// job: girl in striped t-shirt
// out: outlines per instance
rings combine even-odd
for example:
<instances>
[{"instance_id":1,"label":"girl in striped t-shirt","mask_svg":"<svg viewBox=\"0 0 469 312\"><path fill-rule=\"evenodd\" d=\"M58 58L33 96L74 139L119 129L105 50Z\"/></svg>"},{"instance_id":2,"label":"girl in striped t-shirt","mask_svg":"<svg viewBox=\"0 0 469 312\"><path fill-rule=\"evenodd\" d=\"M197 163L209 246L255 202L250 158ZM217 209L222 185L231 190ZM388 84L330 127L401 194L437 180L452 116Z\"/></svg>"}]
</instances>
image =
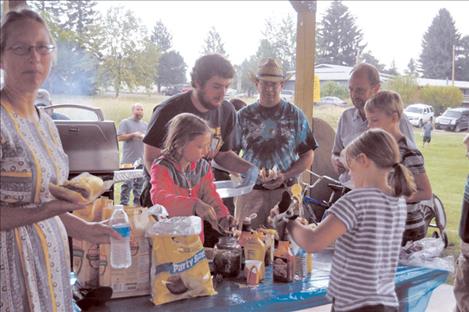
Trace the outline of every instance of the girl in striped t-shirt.
<instances>
[{"instance_id":1,"label":"girl in striped t-shirt","mask_svg":"<svg viewBox=\"0 0 469 312\"><path fill-rule=\"evenodd\" d=\"M398 305L394 281L401 241L406 219L406 209L405 202L401 195L410 196L416 189L410 172L401 164L398 146L394 138L384 130L372 129L365 132L346 147L344 151L346 160L355 188L337 201L328 211L323 221L314 230L295 221L288 221L288 231L297 244L308 252L315 252L324 249L335 241L335 247L328 290L328 295L333 301L332 311L397 311Z\"/></svg>"},{"instance_id":2,"label":"girl in striped t-shirt","mask_svg":"<svg viewBox=\"0 0 469 312\"><path fill-rule=\"evenodd\" d=\"M365 112L368 122L369 128L380 128L388 132L394 137L398 144L401 157L400 161L404 166L410 170L414 178L416 186L416 191L413 195L406 198L407 206L407 212L406 227L403 236L402 246L408 241L414 241L422 239L426 236L427 228L425 217L424 206L422 201L427 200L431 200L433 195L431 185L425 170L423 156L419 150L402 133L399 128L400 120L403 113L403 104L401 98L398 93L391 91L381 91L368 100L365 106Z\"/></svg>"}]
</instances>

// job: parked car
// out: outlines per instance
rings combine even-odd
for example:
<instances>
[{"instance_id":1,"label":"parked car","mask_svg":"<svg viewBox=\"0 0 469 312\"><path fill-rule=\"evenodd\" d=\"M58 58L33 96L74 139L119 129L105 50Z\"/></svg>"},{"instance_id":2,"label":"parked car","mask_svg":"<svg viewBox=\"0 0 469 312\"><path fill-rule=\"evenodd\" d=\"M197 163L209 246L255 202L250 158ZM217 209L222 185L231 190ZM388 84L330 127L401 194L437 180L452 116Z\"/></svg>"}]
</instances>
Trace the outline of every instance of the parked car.
<instances>
[{"instance_id":1,"label":"parked car","mask_svg":"<svg viewBox=\"0 0 469 312\"><path fill-rule=\"evenodd\" d=\"M463 107L459 107L457 108L448 108L441 116L437 117L435 121L435 125L436 129L446 129L458 132L465 129L469 129L469 108Z\"/></svg>"},{"instance_id":2,"label":"parked car","mask_svg":"<svg viewBox=\"0 0 469 312\"><path fill-rule=\"evenodd\" d=\"M289 102L293 102L294 100L294 91L292 90L287 90L283 89L280 94L281 97L285 99L285 100Z\"/></svg>"},{"instance_id":3,"label":"parked car","mask_svg":"<svg viewBox=\"0 0 469 312\"><path fill-rule=\"evenodd\" d=\"M187 84L174 84L176 85L168 86L163 92L163 94L167 96L172 96L176 94L185 92L191 89L191 85Z\"/></svg>"},{"instance_id":4,"label":"parked car","mask_svg":"<svg viewBox=\"0 0 469 312\"><path fill-rule=\"evenodd\" d=\"M320 105L331 105L342 106L346 106L347 104L347 102L337 97L331 96L325 96L327 97L322 97L317 104Z\"/></svg>"},{"instance_id":5,"label":"parked car","mask_svg":"<svg viewBox=\"0 0 469 312\"><path fill-rule=\"evenodd\" d=\"M416 103L418 104L413 104L409 105L405 108L404 113L407 117L409 121L412 125L417 127L421 127L428 121L433 121L434 115L434 111L432 106L426 104Z\"/></svg>"},{"instance_id":6,"label":"parked car","mask_svg":"<svg viewBox=\"0 0 469 312\"><path fill-rule=\"evenodd\" d=\"M237 96L238 92L236 89L228 88L225 93L225 100L229 100L234 97Z\"/></svg>"}]
</instances>

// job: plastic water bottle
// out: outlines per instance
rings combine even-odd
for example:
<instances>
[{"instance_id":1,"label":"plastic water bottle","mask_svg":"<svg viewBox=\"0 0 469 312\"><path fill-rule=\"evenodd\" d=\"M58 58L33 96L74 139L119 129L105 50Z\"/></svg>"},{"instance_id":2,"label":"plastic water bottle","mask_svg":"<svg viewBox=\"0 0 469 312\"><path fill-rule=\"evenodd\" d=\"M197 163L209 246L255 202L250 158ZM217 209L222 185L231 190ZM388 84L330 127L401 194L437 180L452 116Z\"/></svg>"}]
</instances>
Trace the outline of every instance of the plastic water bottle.
<instances>
[{"instance_id":1,"label":"plastic water bottle","mask_svg":"<svg viewBox=\"0 0 469 312\"><path fill-rule=\"evenodd\" d=\"M295 257L295 278L302 280L307 274L306 263L306 253L303 249L299 248L294 255Z\"/></svg>"},{"instance_id":2,"label":"plastic water bottle","mask_svg":"<svg viewBox=\"0 0 469 312\"><path fill-rule=\"evenodd\" d=\"M131 263L130 240L130 233L131 231L128 216L124 210L122 205L116 205L113 213L109 221L112 228L122 236L122 239L115 239L111 237L111 243L110 262L112 267L118 269L122 269L130 267Z\"/></svg>"}]
</instances>

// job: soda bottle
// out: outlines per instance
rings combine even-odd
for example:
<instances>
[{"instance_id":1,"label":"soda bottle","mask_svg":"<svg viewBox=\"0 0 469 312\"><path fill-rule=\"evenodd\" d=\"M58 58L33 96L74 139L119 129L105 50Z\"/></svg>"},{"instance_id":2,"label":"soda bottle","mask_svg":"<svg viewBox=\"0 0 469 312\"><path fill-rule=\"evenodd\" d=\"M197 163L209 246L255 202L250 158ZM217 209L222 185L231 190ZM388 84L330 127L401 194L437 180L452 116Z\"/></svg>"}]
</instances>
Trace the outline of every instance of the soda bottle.
<instances>
[{"instance_id":1,"label":"soda bottle","mask_svg":"<svg viewBox=\"0 0 469 312\"><path fill-rule=\"evenodd\" d=\"M286 241L278 241L278 245L275 250L274 254L273 271L273 282L292 282L294 279L295 268L294 266L295 258L290 247L290 243L287 239Z\"/></svg>"},{"instance_id":2,"label":"soda bottle","mask_svg":"<svg viewBox=\"0 0 469 312\"><path fill-rule=\"evenodd\" d=\"M131 231L128 216L124 210L122 205L115 205L114 210L111 217L109 222L113 229L123 237L120 239L115 239L111 237L111 242L110 263L112 267L118 269L122 269L130 267L131 263L130 240L130 233Z\"/></svg>"}]
</instances>

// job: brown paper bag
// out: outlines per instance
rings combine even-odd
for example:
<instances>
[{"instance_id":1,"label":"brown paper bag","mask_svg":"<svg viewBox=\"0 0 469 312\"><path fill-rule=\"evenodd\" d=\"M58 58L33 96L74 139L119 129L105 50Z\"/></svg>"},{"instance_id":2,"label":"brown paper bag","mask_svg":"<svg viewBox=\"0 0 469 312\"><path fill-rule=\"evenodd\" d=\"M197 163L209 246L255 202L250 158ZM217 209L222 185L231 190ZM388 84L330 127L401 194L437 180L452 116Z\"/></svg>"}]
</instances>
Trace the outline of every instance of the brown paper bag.
<instances>
[{"instance_id":1,"label":"brown paper bag","mask_svg":"<svg viewBox=\"0 0 469 312\"><path fill-rule=\"evenodd\" d=\"M132 263L130 267L126 269L115 269L110 266L110 244L101 244L99 251L99 285L113 287L113 294L112 298L116 298L147 295L150 294L150 261L151 253L150 242L145 236L145 228L154 221L144 213L148 208L125 207L125 210L128 215L131 228L131 236L130 243L131 249ZM112 213L112 208L105 208L103 214L103 220L109 219Z\"/></svg>"},{"instance_id":2,"label":"brown paper bag","mask_svg":"<svg viewBox=\"0 0 469 312\"><path fill-rule=\"evenodd\" d=\"M80 284L84 287L97 287L99 283L98 281L99 273L99 246L83 240L73 239L72 242L73 266L73 270L77 275ZM103 208L106 206L112 206L113 201L106 197L100 197L93 203L88 205L86 208L74 211L73 214L87 221L92 222L101 221Z\"/></svg>"}]
</instances>

